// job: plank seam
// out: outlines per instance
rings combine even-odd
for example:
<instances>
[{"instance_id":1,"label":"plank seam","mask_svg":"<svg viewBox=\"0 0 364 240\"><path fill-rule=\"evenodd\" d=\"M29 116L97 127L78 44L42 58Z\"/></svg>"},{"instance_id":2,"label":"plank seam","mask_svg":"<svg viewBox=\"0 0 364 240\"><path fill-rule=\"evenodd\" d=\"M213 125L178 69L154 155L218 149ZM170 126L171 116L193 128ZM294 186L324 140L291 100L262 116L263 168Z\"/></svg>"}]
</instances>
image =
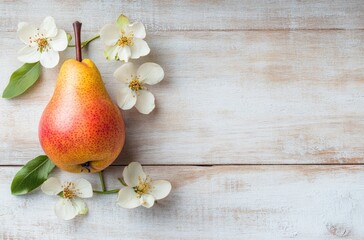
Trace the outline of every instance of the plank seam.
<instances>
[{"instance_id":1,"label":"plank seam","mask_svg":"<svg viewBox=\"0 0 364 240\"><path fill-rule=\"evenodd\" d=\"M282 28L278 29L181 29L149 30L147 28L147 33L169 32L281 32L287 32L292 31L290 32L309 31L363 31L364 29L364 28L352 28L348 29L342 28L309 28L297 29L285 28ZM1 30L0 32L5 33L9 33L13 32L16 33L16 29L12 30ZM95 33L99 31L92 31L84 30L81 32L86 33Z\"/></svg>"},{"instance_id":2,"label":"plank seam","mask_svg":"<svg viewBox=\"0 0 364 240\"><path fill-rule=\"evenodd\" d=\"M364 166L364 163L331 163L305 164L286 164L282 163L284 164L141 164L144 166L151 166L151 167L156 166L165 167L176 166L197 167L204 167L225 166ZM0 167L21 167L25 165L21 165L17 164L18 165L0 165ZM119 164L117 165L111 165L111 167L119 167L128 166L123 164Z\"/></svg>"}]
</instances>

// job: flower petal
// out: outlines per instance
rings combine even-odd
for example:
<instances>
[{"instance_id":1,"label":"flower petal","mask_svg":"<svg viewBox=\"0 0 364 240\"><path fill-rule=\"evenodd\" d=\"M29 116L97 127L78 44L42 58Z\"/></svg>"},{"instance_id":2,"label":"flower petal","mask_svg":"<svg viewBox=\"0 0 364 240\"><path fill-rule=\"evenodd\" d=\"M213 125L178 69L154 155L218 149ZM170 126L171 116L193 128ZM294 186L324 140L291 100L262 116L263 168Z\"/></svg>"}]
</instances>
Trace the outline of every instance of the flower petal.
<instances>
[{"instance_id":1,"label":"flower petal","mask_svg":"<svg viewBox=\"0 0 364 240\"><path fill-rule=\"evenodd\" d=\"M40 60L41 54L39 51L38 52L36 47L34 47L25 46L19 50L17 54L18 54L18 60L25 63L32 63L37 62Z\"/></svg>"},{"instance_id":2,"label":"flower petal","mask_svg":"<svg viewBox=\"0 0 364 240\"><path fill-rule=\"evenodd\" d=\"M69 220L74 218L78 214L78 210L77 207L72 204L71 200L62 198L60 198L55 207L55 213L57 216L58 217L64 220Z\"/></svg>"},{"instance_id":3,"label":"flower petal","mask_svg":"<svg viewBox=\"0 0 364 240\"><path fill-rule=\"evenodd\" d=\"M131 55L131 51L129 46L127 46L119 48L118 55L118 59L122 61L128 62L129 59Z\"/></svg>"},{"instance_id":4,"label":"flower petal","mask_svg":"<svg viewBox=\"0 0 364 240\"><path fill-rule=\"evenodd\" d=\"M146 90L140 90L137 99L135 106L139 112L145 114L149 114L155 107L155 99L152 93Z\"/></svg>"},{"instance_id":5,"label":"flower petal","mask_svg":"<svg viewBox=\"0 0 364 240\"><path fill-rule=\"evenodd\" d=\"M169 182L165 180L155 180L157 181L152 181L151 186L151 191L148 193L151 194L157 200L165 198L170 192L172 187L170 182Z\"/></svg>"},{"instance_id":6,"label":"flower petal","mask_svg":"<svg viewBox=\"0 0 364 240\"><path fill-rule=\"evenodd\" d=\"M128 166L124 168L123 173L123 177L125 182L129 187L133 187L138 186L139 182L139 176L143 182L146 178L146 175L143 170L141 164L137 162L131 162Z\"/></svg>"},{"instance_id":7,"label":"flower petal","mask_svg":"<svg viewBox=\"0 0 364 240\"><path fill-rule=\"evenodd\" d=\"M137 193L135 193L134 189L131 187L125 187L121 188L118 194L117 203L121 207L130 209L131 208L135 208L141 205L140 200Z\"/></svg>"},{"instance_id":8,"label":"flower petal","mask_svg":"<svg viewBox=\"0 0 364 240\"><path fill-rule=\"evenodd\" d=\"M57 178L53 177L49 177L41 186L41 189L45 194L50 195L56 195L62 191L63 190L61 182Z\"/></svg>"},{"instance_id":9,"label":"flower petal","mask_svg":"<svg viewBox=\"0 0 364 240\"><path fill-rule=\"evenodd\" d=\"M144 40L136 38L134 38L133 43L134 43L133 46L129 47L131 48L131 58L134 59L138 59L139 57L148 55L150 51L150 49L148 45Z\"/></svg>"},{"instance_id":10,"label":"flower petal","mask_svg":"<svg viewBox=\"0 0 364 240\"><path fill-rule=\"evenodd\" d=\"M121 34L116 24L107 24L101 29L100 33L100 37L103 42L106 46L114 46L117 42Z\"/></svg>"},{"instance_id":11,"label":"flower petal","mask_svg":"<svg viewBox=\"0 0 364 240\"><path fill-rule=\"evenodd\" d=\"M130 62L126 63L121 66L114 72L114 76L116 79L125 83L129 83L132 77L135 76L136 76L136 69L134 64Z\"/></svg>"},{"instance_id":12,"label":"flower petal","mask_svg":"<svg viewBox=\"0 0 364 240\"><path fill-rule=\"evenodd\" d=\"M49 50L42 53L40 57L40 61L41 65L45 67L46 68L52 68L56 66L58 64L59 60L59 54L58 52L53 50L54 49L49 49Z\"/></svg>"},{"instance_id":13,"label":"flower petal","mask_svg":"<svg viewBox=\"0 0 364 240\"><path fill-rule=\"evenodd\" d=\"M121 88L118 96L117 97L117 102L119 107L124 110L128 110L135 106L137 100L137 96L136 95L129 87L126 86Z\"/></svg>"},{"instance_id":14,"label":"flower petal","mask_svg":"<svg viewBox=\"0 0 364 240\"><path fill-rule=\"evenodd\" d=\"M47 38L52 38L56 36L57 34L57 28L53 17L49 16L43 20L43 21L39 29L40 34L42 34Z\"/></svg>"},{"instance_id":15,"label":"flower petal","mask_svg":"<svg viewBox=\"0 0 364 240\"><path fill-rule=\"evenodd\" d=\"M59 29L57 35L53 38L50 39L49 43L51 46L53 50L58 51L62 51L66 49L68 45L68 41L66 32L62 29Z\"/></svg>"},{"instance_id":16,"label":"flower petal","mask_svg":"<svg viewBox=\"0 0 364 240\"><path fill-rule=\"evenodd\" d=\"M130 24L126 27L128 31L133 33L135 38L145 39L144 38L146 37L146 31L144 25L140 22L136 22L132 24Z\"/></svg>"},{"instance_id":17,"label":"flower petal","mask_svg":"<svg viewBox=\"0 0 364 240\"><path fill-rule=\"evenodd\" d=\"M147 208L151 208L154 204L155 203L155 199L152 195L148 194L143 194L140 199L140 204L145 207Z\"/></svg>"},{"instance_id":18,"label":"flower petal","mask_svg":"<svg viewBox=\"0 0 364 240\"><path fill-rule=\"evenodd\" d=\"M104 54L107 60L117 60L117 57L118 51L120 47L116 45L114 46L107 46L104 52Z\"/></svg>"},{"instance_id":19,"label":"flower petal","mask_svg":"<svg viewBox=\"0 0 364 240\"><path fill-rule=\"evenodd\" d=\"M86 204L82 199L78 198L75 198L71 200L74 207L77 209L79 215L80 214L87 214L88 212L88 208Z\"/></svg>"},{"instance_id":20,"label":"flower petal","mask_svg":"<svg viewBox=\"0 0 364 240\"><path fill-rule=\"evenodd\" d=\"M26 22L20 22L18 25L17 34L20 40L24 43L28 45L34 46L37 45L35 42L30 43L30 41L29 37L35 38L33 37L38 33L37 29L34 26Z\"/></svg>"},{"instance_id":21,"label":"flower petal","mask_svg":"<svg viewBox=\"0 0 364 240\"><path fill-rule=\"evenodd\" d=\"M142 83L147 83L145 84L153 85L160 82L164 77L164 71L161 66L155 63L147 62L149 63L145 63L140 66L137 71L137 75L139 76Z\"/></svg>"},{"instance_id":22,"label":"flower petal","mask_svg":"<svg viewBox=\"0 0 364 240\"><path fill-rule=\"evenodd\" d=\"M93 190L91 184L87 180L83 179L79 179L74 182L74 184L75 188L79 191L77 191L77 196L81 198L91 198L93 195Z\"/></svg>"},{"instance_id":23,"label":"flower petal","mask_svg":"<svg viewBox=\"0 0 364 240\"><path fill-rule=\"evenodd\" d=\"M125 29L128 24L129 26L129 21L127 17L125 15L121 14L118 18L116 22L116 24L120 31L125 32Z\"/></svg>"}]
</instances>

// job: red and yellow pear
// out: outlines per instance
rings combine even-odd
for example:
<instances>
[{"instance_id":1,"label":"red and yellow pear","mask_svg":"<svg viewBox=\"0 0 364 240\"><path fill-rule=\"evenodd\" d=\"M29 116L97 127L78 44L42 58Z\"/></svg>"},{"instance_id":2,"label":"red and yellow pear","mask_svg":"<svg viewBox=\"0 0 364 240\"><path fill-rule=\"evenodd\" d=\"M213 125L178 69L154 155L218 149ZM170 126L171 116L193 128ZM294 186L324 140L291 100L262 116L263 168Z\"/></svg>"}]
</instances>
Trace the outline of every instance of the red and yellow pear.
<instances>
[{"instance_id":1,"label":"red and yellow pear","mask_svg":"<svg viewBox=\"0 0 364 240\"><path fill-rule=\"evenodd\" d=\"M119 109L113 102L106 89L103 82L99 71L94 63L89 59L82 60L81 54L80 37L80 32L81 24L77 22L74 24L75 32L75 36L77 60L71 59L64 62L61 68L56 84L53 96L43 112L39 125L39 140L44 151L51 160L60 168L66 171L77 173L84 172L97 172L101 171L107 167L115 160L122 150L125 140L125 127L123 119Z\"/></svg>"}]
</instances>

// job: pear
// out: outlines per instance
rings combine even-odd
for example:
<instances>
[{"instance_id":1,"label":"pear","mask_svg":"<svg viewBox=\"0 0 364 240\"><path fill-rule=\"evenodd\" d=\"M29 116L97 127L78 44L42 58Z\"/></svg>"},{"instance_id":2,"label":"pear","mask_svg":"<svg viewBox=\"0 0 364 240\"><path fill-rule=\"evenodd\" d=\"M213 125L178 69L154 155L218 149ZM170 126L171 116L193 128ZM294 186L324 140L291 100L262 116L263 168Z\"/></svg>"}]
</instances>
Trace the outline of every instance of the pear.
<instances>
[{"instance_id":1,"label":"pear","mask_svg":"<svg viewBox=\"0 0 364 240\"><path fill-rule=\"evenodd\" d=\"M115 160L122 150L125 140L125 127L123 119L119 109L113 102L106 89L96 65L89 59L82 60L80 53L80 46L78 46L77 60L71 59L64 62L60 70L53 95L50 101L43 112L39 125L39 137L40 143L44 151L54 164L63 170L76 173L85 172L97 172L101 171L107 167Z\"/></svg>"},{"instance_id":2,"label":"pear","mask_svg":"<svg viewBox=\"0 0 364 240\"><path fill-rule=\"evenodd\" d=\"M60 168L66 171L78 173L85 171L93 172L97 172L106 168L117 158L123 147L125 139L125 129L124 122L119 109L112 101L105 87L99 72L94 63L90 59L85 59L81 62L71 59L64 62L61 68L57 81L53 96L43 112L39 125L39 140L44 151L51 160Z\"/></svg>"}]
</instances>

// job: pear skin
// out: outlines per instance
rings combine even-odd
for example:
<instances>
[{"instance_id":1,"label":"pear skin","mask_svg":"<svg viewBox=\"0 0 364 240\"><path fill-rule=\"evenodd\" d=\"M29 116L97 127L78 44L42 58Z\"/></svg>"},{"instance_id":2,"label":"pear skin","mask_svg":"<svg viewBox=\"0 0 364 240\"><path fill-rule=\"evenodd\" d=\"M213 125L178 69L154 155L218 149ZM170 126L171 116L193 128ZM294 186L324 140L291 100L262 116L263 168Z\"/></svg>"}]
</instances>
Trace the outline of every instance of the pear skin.
<instances>
[{"instance_id":1,"label":"pear skin","mask_svg":"<svg viewBox=\"0 0 364 240\"><path fill-rule=\"evenodd\" d=\"M89 59L85 59L81 62L71 59L64 62L61 68L56 84L53 96L43 112L39 125L39 137L40 143L44 151L47 155L57 166L63 170L74 173L89 172L97 172L101 171L107 167L115 160L122 150L125 140L125 127L123 119L119 109L113 102L106 89L96 65Z\"/></svg>"}]
</instances>

